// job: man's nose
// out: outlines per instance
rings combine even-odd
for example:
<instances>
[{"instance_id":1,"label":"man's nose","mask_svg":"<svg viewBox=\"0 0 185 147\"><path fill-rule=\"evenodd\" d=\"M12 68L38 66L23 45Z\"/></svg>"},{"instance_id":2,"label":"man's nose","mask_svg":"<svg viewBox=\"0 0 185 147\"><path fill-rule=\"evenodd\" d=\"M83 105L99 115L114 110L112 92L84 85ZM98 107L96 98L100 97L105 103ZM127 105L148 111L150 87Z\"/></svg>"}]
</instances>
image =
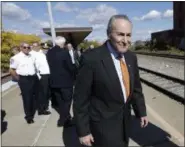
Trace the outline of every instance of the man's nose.
<instances>
[{"instance_id":1,"label":"man's nose","mask_svg":"<svg viewBox=\"0 0 185 147\"><path fill-rule=\"evenodd\" d=\"M128 41L127 36L123 36L123 39L122 39L124 43L127 43Z\"/></svg>"}]
</instances>

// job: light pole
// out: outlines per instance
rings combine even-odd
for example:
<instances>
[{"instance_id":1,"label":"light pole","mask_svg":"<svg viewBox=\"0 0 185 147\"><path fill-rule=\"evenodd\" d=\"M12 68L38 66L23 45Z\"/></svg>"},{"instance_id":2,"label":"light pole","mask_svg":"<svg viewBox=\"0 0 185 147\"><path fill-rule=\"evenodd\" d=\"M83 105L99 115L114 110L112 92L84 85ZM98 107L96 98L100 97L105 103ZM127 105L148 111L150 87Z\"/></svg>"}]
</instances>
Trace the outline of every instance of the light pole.
<instances>
[{"instance_id":1,"label":"light pole","mask_svg":"<svg viewBox=\"0 0 185 147\"><path fill-rule=\"evenodd\" d=\"M53 46L55 46L55 40L56 36L55 29L54 27L52 14L51 3L49 1L47 2L48 8L49 17L50 21L50 25L52 37Z\"/></svg>"}]
</instances>

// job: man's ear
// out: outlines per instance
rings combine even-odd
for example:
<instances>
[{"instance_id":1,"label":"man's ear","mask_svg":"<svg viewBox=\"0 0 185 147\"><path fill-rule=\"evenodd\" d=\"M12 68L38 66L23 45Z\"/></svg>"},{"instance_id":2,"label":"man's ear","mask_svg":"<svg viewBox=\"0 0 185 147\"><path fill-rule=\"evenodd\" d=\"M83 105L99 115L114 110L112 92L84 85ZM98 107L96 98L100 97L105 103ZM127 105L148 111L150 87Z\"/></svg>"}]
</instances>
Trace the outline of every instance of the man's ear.
<instances>
[{"instance_id":1,"label":"man's ear","mask_svg":"<svg viewBox=\"0 0 185 147\"><path fill-rule=\"evenodd\" d=\"M110 38L110 33L107 28L107 36L109 40Z\"/></svg>"},{"instance_id":2,"label":"man's ear","mask_svg":"<svg viewBox=\"0 0 185 147\"><path fill-rule=\"evenodd\" d=\"M108 39L112 38L111 37L110 33L107 33L107 34Z\"/></svg>"}]
</instances>

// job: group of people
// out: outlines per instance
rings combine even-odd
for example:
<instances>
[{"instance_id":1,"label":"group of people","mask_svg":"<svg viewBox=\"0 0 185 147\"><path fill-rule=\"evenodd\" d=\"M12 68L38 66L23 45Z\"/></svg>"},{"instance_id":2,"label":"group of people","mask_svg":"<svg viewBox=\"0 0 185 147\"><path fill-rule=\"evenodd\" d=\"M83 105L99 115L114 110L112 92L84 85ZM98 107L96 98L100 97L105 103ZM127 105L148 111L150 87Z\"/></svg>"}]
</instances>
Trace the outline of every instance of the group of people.
<instances>
[{"instance_id":1,"label":"group of people","mask_svg":"<svg viewBox=\"0 0 185 147\"><path fill-rule=\"evenodd\" d=\"M80 143L86 146L103 147L128 147L129 141L129 135L131 115L131 105L135 113L136 117L140 119L140 124L142 128L148 126L148 121L144 97L140 80L137 59L136 55L129 51L129 47L131 43L132 27L132 23L126 15L115 15L110 18L107 27L107 41L100 47L87 51L81 55L80 60L72 59L74 55L70 50L72 46L68 44L69 51L65 50L65 43L66 41L64 37L56 37L55 46L47 52L46 58L49 66L50 75L49 76L49 85L51 89L52 97L54 97L57 102L60 116L58 122L58 126L64 126L71 121L70 108L73 99L74 121ZM34 86L36 77L36 73L40 73L38 65L34 66L37 63L30 53L28 44L23 44L21 47L21 52L14 57L13 56L14 62L11 62L10 67L13 70L12 75L16 77L19 81L20 88L22 92L24 108L25 108L26 119L30 118L33 119L32 105L32 101L34 94ZM41 73L41 79L44 77ZM46 110L44 106L43 110Z\"/></svg>"},{"instance_id":2,"label":"group of people","mask_svg":"<svg viewBox=\"0 0 185 147\"><path fill-rule=\"evenodd\" d=\"M52 102L52 106L59 108L60 117L58 122L58 126L62 126L66 123L69 123L69 119L72 119L69 113L72 97L74 80L77 69L79 57L77 53L76 55L72 45L73 44L67 43L66 45L66 41L64 37L58 37L54 40L56 45L45 54L43 53L42 48L39 43L27 44L29 43L23 43L18 47L13 47L12 52L15 55L11 57L10 62L10 72L12 76L14 81L18 82L21 91L23 103L23 106L25 114L25 119L28 124L34 123L34 116L37 109L38 111L38 115L48 115L52 112L49 111L49 100L51 96L53 97Z\"/></svg>"}]
</instances>

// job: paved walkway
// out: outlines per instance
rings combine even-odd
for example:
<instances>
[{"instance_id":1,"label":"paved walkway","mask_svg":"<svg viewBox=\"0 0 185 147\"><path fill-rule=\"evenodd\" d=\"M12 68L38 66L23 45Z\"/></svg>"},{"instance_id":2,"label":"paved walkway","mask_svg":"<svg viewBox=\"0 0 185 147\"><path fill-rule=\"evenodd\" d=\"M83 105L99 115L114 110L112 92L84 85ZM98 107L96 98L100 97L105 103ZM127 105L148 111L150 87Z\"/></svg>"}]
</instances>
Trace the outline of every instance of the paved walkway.
<instances>
[{"instance_id":1,"label":"paved walkway","mask_svg":"<svg viewBox=\"0 0 185 147\"><path fill-rule=\"evenodd\" d=\"M60 127L59 129L57 126L58 115L56 111L50 108L52 112L52 114L48 116L38 116L36 113L35 119L35 123L30 125L26 124L23 118L24 118L22 103L22 100L20 96L20 92L17 85L12 85L11 88L2 92L2 110L6 112L6 114L2 123L2 146L58 146L75 147L79 147L79 143L76 134L75 127L65 128ZM150 99L151 96L156 95L155 91L143 84L143 89L145 94L147 106L148 113L148 117L150 122L147 128L141 129L137 120L133 117L132 133L129 146L144 146L144 145L156 147L177 147L183 144L184 139L183 134L184 136L184 127L183 129L184 120L180 120L176 117L176 121L178 120L174 126L180 125L180 129L173 127L173 123L169 124L159 115L157 111L154 111L154 109L159 109L155 106L155 102L152 102ZM157 93L156 102L158 97L168 98L161 94ZM179 110L179 111L183 110L184 106Z\"/></svg>"}]
</instances>

